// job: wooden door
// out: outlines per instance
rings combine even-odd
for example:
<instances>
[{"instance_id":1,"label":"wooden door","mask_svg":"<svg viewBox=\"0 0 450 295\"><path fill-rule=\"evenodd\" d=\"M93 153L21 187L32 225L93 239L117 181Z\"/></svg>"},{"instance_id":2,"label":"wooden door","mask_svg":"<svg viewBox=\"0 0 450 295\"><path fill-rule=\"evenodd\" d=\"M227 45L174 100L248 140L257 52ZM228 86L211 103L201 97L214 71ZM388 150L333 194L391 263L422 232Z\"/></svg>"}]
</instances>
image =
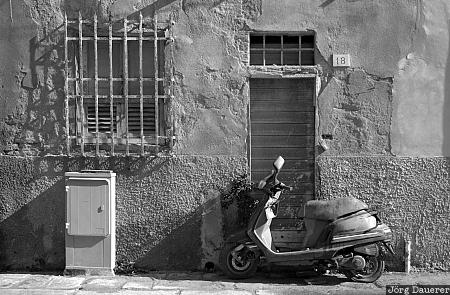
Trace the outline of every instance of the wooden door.
<instances>
[{"instance_id":1,"label":"wooden door","mask_svg":"<svg viewBox=\"0 0 450 295\"><path fill-rule=\"evenodd\" d=\"M291 79L270 79L250 79L250 105L251 139L250 147L251 161L251 179L256 183L270 173L273 161L280 155L285 159L285 164L279 176L279 180L286 184L294 187L294 191L284 193L280 205L278 217L272 221L272 232L275 245L282 250L296 249L300 248L299 240L305 235L302 230L303 206L305 202L314 198L314 142L315 120L314 95L315 78Z\"/></svg>"}]
</instances>

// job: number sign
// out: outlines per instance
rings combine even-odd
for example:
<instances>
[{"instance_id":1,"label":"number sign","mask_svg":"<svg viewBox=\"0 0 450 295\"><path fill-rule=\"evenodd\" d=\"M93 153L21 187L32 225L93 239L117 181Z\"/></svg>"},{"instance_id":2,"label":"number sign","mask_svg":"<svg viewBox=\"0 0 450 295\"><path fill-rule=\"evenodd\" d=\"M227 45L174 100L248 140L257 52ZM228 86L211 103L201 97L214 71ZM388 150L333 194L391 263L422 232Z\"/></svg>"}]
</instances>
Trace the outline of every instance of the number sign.
<instances>
[{"instance_id":1,"label":"number sign","mask_svg":"<svg viewBox=\"0 0 450 295\"><path fill-rule=\"evenodd\" d=\"M334 54L333 57L333 66L336 67L350 67L350 55L348 54Z\"/></svg>"}]
</instances>

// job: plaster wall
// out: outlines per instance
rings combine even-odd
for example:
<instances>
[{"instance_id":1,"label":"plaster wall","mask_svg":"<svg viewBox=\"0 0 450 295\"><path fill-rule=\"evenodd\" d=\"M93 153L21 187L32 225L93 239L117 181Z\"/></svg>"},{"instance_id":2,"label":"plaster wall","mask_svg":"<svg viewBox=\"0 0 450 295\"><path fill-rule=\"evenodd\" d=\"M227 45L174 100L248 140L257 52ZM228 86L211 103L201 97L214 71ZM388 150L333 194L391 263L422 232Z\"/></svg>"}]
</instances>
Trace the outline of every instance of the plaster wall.
<instances>
[{"instance_id":1,"label":"plaster wall","mask_svg":"<svg viewBox=\"0 0 450 295\"><path fill-rule=\"evenodd\" d=\"M449 158L391 157L387 156L373 157L358 157L326 157L319 159L321 179L319 193L321 198L327 199L332 198L350 196L363 200L373 209L378 210L382 220L390 226L394 234L394 246L396 253L403 253L406 240L410 240L412 245L411 266L420 268L446 270L450 268L448 251L450 238L448 230L449 224L448 213L450 209L450 185L448 181L450 171ZM404 261L401 254L388 261L388 268L402 270Z\"/></svg>"},{"instance_id":2,"label":"plaster wall","mask_svg":"<svg viewBox=\"0 0 450 295\"><path fill-rule=\"evenodd\" d=\"M325 198L361 194L368 202L379 206L387 221L396 228L397 248L405 236L413 237L416 266L448 268L448 258L445 254L445 241L437 238L445 211L418 212L417 207L422 202L445 202L448 190L447 158L450 154L448 89L449 81L449 5L446 0L426 1L287 0L283 1L253 0L178 0L74 1L16 0L10 8L9 1L0 1L0 117L0 154L2 183L0 187L0 226L7 255L0 258L2 267L19 268L61 268L63 263L63 171L83 169L111 169L118 173L117 192L118 258L148 268L182 268L199 267L206 261L215 261L222 239L220 219L222 214L218 201L220 191L226 188L233 176L246 172L249 100L248 31L285 32L314 31L316 36L316 55L321 81L317 96L317 143L324 142L329 149L318 156L317 196ZM174 95L170 108L177 138L172 157L64 157L63 84L63 48L61 27L64 11L72 18L80 11L85 18L97 13L102 20L135 16L138 11L149 17L155 10L159 11L161 21L173 12L175 38L173 59ZM350 68L332 68L331 56L337 53L349 53L353 62ZM416 212L421 218L420 227L414 217L403 212ZM28 239L34 241L35 248L20 243ZM332 139L321 140L322 134L332 135ZM188 237L186 248L178 247ZM43 209L55 211L48 216ZM380 180L379 173L388 175Z\"/></svg>"},{"instance_id":3,"label":"plaster wall","mask_svg":"<svg viewBox=\"0 0 450 295\"><path fill-rule=\"evenodd\" d=\"M226 157L189 156L150 158L141 157L89 158L56 156L38 157L23 157L1 156L0 161L0 258L0 270L41 270L64 269L65 247L64 243L66 206L64 172L88 169L102 169L113 170L117 173L116 196L116 209L117 263L126 266L133 262L137 268L152 269L175 269L186 270L202 268L207 261L216 262L216 252L223 240L217 238L222 225L222 217L216 215L217 199L233 178L246 172L246 158Z\"/></svg>"},{"instance_id":4,"label":"plaster wall","mask_svg":"<svg viewBox=\"0 0 450 295\"><path fill-rule=\"evenodd\" d=\"M394 154L405 156L450 156L449 135L449 91L448 87L450 79L449 72L449 34L450 4L446 1L431 2L427 1L421 1L417 11L415 29L411 36L412 44L407 55L400 58L397 62L398 69L394 79L394 109L392 121L392 148Z\"/></svg>"}]
</instances>

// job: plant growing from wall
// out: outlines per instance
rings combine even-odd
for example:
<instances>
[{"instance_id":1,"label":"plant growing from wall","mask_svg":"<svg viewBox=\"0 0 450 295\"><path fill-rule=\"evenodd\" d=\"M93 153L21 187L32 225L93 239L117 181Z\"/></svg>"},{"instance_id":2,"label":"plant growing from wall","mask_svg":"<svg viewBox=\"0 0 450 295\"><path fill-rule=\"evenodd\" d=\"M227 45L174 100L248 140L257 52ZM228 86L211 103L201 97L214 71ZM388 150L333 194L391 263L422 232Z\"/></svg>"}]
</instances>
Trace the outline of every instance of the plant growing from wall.
<instances>
[{"instance_id":1,"label":"plant growing from wall","mask_svg":"<svg viewBox=\"0 0 450 295\"><path fill-rule=\"evenodd\" d=\"M233 204L235 204L237 208L237 223L241 226L246 226L249 220L251 215L256 207L259 201L252 196L257 189L255 189L247 174L242 174L237 177L232 181L231 186L228 190L222 193L221 198L221 204L223 209L227 209Z\"/></svg>"}]
</instances>

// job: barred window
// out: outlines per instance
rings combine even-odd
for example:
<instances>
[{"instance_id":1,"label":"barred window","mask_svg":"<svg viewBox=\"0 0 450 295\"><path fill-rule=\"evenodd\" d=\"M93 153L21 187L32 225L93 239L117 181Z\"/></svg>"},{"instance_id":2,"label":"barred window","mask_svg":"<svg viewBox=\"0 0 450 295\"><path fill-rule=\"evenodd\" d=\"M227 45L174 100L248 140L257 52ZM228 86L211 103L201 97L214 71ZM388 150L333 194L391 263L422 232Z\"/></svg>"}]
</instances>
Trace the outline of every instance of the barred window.
<instances>
[{"instance_id":1,"label":"barred window","mask_svg":"<svg viewBox=\"0 0 450 295\"><path fill-rule=\"evenodd\" d=\"M98 154L105 152L112 154L119 152L144 154L157 152L163 147L170 145L171 137L167 128L167 105L170 89L166 83L167 79L165 71L165 52L168 36L170 35L169 28L159 28L156 15L151 22L144 22L141 15L138 23L125 20L118 23L98 24L96 17L91 21L80 18L65 21L66 105L67 152L94 152Z\"/></svg>"},{"instance_id":2,"label":"barred window","mask_svg":"<svg viewBox=\"0 0 450 295\"><path fill-rule=\"evenodd\" d=\"M315 65L314 54L315 44L314 35L308 34L303 35L283 34L250 34L250 65L261 65L265 66L276 65L299 65L304 66Z\"/></svg>"}]
</instances>

